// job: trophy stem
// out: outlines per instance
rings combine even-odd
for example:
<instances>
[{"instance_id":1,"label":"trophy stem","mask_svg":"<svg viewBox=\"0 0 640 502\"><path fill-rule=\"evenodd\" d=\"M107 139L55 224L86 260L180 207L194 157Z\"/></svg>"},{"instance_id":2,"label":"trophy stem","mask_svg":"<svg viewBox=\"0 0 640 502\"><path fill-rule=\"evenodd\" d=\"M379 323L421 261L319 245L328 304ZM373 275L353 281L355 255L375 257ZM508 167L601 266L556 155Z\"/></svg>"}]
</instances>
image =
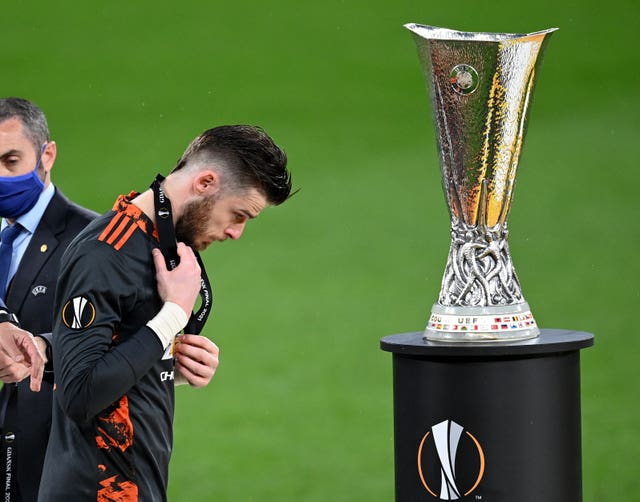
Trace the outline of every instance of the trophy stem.
<instances>
[{"instance_id":1,"label":"trophy stem","mask_svg":"<svg viewBox=\"0 0 640 502\"><path fill-rule=\"evenodd\" d=\"M439 302L442 306L452 306L471 307L504 306L524 302L521 289L510 255L508 241L508 231L506 225L499 224L489 228L482 225L470 226L459 220L454 220L451 231L451 244L447 264L443 278Z\"/></svg>"}]
</instances>

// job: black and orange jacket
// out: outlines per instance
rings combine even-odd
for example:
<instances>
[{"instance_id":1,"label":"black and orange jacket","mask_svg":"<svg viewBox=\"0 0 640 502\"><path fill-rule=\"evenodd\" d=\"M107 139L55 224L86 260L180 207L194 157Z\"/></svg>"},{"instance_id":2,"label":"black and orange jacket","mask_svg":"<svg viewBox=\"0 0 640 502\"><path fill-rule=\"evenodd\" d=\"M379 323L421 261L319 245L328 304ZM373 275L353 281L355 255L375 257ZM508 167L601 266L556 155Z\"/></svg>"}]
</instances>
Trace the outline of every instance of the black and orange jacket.
<instances>
[{"instance_id":1,"label":"black and orange jacket","mask_svg":"<svg viewBox=\"0 0 640 502\"><path fill-rule=\"evenodd\" d=\"M52 341L56 384L54 396L52 429L41 482L39 500L50 502L76 500L166 501L169 459L172 447L172 424L174 408L173 358L169 351L164 351L158 338L145 324L161 309L162 302L157 293L153 260L151 250L158 245L154 225L130 200L133 195L119 197L112 211L95 220L72 242L62 260L58 284Z\"/></svg>"}]
</instances>

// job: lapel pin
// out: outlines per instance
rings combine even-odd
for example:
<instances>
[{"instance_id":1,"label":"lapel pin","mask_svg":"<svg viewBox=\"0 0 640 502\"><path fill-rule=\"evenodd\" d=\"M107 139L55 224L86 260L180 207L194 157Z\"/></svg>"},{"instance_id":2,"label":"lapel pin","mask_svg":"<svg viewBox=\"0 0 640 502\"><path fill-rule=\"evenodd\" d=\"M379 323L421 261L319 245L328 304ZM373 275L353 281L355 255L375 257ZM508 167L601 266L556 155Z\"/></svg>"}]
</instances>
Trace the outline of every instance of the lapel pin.
<instances>
[{"instance_id":1,"label":"lapel pin","mask_svg":"<svg viewBox=\"0 0 640 502\"><path fill-rule=\"evenodd\" d=\"M41 253L45 253L46 252L48 248L47 244L42 244L40 248L40 251Z\"/></svg>"}]
</instances>

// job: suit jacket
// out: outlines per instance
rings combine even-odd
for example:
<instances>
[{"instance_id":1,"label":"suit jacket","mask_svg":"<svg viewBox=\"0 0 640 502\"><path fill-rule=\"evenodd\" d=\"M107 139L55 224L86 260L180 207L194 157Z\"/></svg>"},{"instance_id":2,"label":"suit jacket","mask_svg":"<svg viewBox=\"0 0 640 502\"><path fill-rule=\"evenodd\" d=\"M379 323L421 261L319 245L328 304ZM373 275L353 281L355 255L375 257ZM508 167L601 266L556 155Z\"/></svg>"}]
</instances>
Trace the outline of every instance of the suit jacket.
<instances>
[{"instance_id":1,"label":"suit jacket","mask_svg":"<svg viewBox=\"0 0 640 502\"><path fill-rule=\"evenodd\" d=\"M9 310L17 315L22 328L34 334L51 333L55 293L60 260L68 245L75 237L97 214L74 204L57 189L46 209L26 250L8 290L5 301ZM32 392L29 387L29 378L17 384L5 384L0 392L0 410L6 406L2 428L2 450L13 465L13 501L32 502L37 500L39 484L51 423L52 389L52 375L50 370L39 393ZM0 472L5 473L9 460L0 454ZM0 496L4 494L4 476L0 486ZM8 446L11 452L6 454Z\"/></svg>"}]
</instances>

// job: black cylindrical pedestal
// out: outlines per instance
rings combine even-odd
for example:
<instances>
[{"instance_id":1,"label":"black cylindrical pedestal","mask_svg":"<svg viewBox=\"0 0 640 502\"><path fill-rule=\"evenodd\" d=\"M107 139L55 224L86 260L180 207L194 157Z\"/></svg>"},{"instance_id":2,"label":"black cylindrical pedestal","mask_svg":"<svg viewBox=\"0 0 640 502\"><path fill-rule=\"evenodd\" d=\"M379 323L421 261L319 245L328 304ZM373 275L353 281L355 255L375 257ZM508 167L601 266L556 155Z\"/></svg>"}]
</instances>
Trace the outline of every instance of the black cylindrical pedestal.
<instances>
[{"instance_id":1,"label":"black cylindrical pedestal","mask_svg":"<svg viewBox=\"0 0 640 502\"><path fill-rule=\"evenodd\" d=\"M580 383L579 350L593 345L593 334L575 331L543 329L537 339L508 343L448 343L423 341L423 333L410 333L385 337L381 341L381 348L393 355L396 502L451 500L493 502L578 502L582 500Z\"/></svg>"}]
</instances>

